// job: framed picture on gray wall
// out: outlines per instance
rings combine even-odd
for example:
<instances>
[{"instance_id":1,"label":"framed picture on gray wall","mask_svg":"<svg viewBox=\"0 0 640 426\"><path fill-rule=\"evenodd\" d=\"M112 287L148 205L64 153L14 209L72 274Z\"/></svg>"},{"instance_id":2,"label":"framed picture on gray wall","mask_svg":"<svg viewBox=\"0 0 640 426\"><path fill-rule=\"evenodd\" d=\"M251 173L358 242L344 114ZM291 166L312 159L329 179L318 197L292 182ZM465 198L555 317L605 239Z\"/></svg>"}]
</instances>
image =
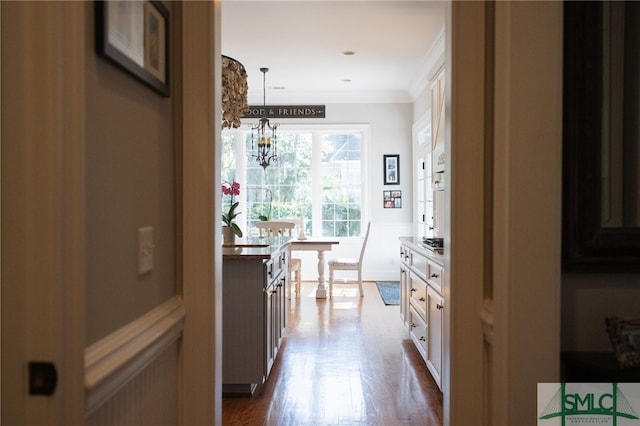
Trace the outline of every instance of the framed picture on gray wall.
<instances>
[{"instance_id":1,"label":"framed picture on gray wall","mask_svg":"<svg viewBox=\"0 0 640 426\"><path fill-rule=\"evenodd\" d=\"M159 94L165 97L169 97L169 12L160 1L95 1L96 35L96 52L106 58L141 81Z\"/></svg>"}]
</instances>

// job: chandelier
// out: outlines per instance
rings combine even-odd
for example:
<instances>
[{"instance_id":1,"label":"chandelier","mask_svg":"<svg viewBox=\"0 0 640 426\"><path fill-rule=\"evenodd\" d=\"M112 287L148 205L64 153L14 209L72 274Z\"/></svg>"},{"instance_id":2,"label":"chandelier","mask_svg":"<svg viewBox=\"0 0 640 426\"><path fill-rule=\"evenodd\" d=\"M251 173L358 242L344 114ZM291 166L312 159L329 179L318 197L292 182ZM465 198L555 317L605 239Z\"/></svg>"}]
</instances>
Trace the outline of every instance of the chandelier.
<instances>
[{"instance_id":1,"label":"chandelier","mask_svg":"<svg viewBox=\"0 0 640 426\"><path fill-rule=\"evenodd\" d=\"M246 71L243 65L235 59L222 55L222 128L239 128L243 114L249 110L247 99L248 88Z\"/></svg>"},{"instance_id":2,"label":"chandelier","mask_svg":"<svg viewBox=\"0 0 640 426\"><path fill-rule=\"evenodd\" d=\"M265 169L270 165L271 161L277 161L277 144L276 131L278 124L271 125L267 117L266 102L266 73L270 70L267 68L259 68L263 75L263 104L264 106L263 115L255 126L252 126L252 143L250 157L254 159Z\"/></svg>"}]
</instances>

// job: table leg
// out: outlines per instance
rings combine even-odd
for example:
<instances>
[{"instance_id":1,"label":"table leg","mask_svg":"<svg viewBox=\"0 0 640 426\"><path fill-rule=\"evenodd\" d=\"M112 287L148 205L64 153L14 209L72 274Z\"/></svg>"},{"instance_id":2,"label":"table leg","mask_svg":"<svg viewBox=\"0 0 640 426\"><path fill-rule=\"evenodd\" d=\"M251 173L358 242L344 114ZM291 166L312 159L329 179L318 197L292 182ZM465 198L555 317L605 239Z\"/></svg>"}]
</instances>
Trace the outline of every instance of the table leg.
<instances>
[{"instance_id":1,"label":"table leg","mask_svg":"<svg viewBox=\"0 0 640 426\"><path fill-rule=\"evenodd\" d=\"M318 286L316 290L316 299L322 299L327 298L327 294L325 285L324 270L324 250L318 250Z\"/></svg>"}]
</instances>

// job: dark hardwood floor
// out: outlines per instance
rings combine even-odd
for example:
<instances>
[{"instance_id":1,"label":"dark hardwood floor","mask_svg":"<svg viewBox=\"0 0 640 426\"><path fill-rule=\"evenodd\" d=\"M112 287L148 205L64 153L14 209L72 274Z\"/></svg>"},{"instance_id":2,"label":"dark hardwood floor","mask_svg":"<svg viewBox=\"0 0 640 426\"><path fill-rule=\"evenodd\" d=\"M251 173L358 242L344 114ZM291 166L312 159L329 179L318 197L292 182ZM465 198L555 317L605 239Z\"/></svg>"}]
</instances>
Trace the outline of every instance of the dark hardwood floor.
<instances>
[{"instance_id":1,"label":"dark hardwood floor","mask_svg":"<svg viewBox=\"0 0 640 426\"><path fill-rule=\"evenodd\" d=\"M291 299L289 326L268 381L249 397L223 397L222 425L398 425L442 426L442 395L401 323L398 306L384 306L374 282L364 283L364 297L358 297L357 285L335 285L332 299L315 299L315 283L302 283L301 297Z\"/></svg>"}]
</instances>

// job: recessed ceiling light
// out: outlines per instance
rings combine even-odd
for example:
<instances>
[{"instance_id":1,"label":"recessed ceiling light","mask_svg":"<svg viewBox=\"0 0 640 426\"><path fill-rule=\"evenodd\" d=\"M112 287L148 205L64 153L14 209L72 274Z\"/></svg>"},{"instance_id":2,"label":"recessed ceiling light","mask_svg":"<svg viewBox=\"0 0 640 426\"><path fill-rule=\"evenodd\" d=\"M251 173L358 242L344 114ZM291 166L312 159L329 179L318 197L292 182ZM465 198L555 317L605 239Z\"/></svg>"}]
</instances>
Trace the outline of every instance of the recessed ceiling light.
<instances>
[{"instance_id":1,"label":"recessed ceiling light","mask_svg":"<svg viewBox=\"0 0 640 426\"><path fill-rule=\"evenodd\" d=\"M340 81L348 83L352 82L352 80L350 79L343 79Z\"/></svg>"},{"instance_id":2,"label":"recessed ceiling light","mask_svg":"<svg viewBox=\"0 0 640 426\"><path fill-rule=\"evenodd\" d=\"M343 51L342 54L346 56L350 56L355 55L356 52L355 51L347 50L348 51Z\"/></svg>"}]
</instances>

